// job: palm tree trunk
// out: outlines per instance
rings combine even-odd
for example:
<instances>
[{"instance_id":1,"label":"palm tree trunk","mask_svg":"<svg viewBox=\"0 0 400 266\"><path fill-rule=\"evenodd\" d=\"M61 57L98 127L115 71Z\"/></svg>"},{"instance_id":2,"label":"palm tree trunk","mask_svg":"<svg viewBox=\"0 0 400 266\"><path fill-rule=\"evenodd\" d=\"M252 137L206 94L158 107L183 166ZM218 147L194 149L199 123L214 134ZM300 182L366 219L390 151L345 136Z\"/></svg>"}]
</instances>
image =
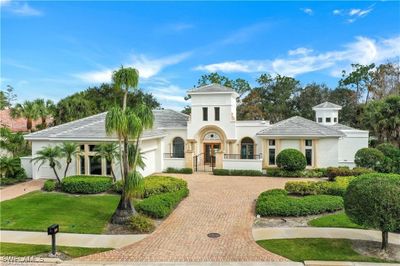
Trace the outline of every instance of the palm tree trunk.
<instances>
[{"instance_id":1,"label":"palm tree trunk","mask_svg":"<svg viewBox=\"0 0 400 266\"><path fill-rule=\"evenodd\" d=\"M125 136L123 143L124 147L123 148L123 169L124 177L126 178L128 174L129 170L128 152L129 145L127 136L126 138Z\"/></svg>"},{"instance_id":2,"label":"palm tree trunk","mask_svg":"<svg viewBox=\"0 0 400 266\"><path fill-rule=\"evenodd\" d=\"M382 240L381 249L386 251L388 246L388 232L386 232L382 231Z\"/></svg>"},{"instance_id":3,"label":"palm tree trunk","mask_svg":"<svg viewBox=\"0 0 400 266\"><path fill-rule=\"evenodd\" d=\"M64 177L65 179L70 163L72 162L68 160L67 159L67 163L64 173Z\"/></svg>"},{"instance_id":4,"label":"palm tree trunk","mask_svg":"<svg viewBox=\"0 0 400 266\"><path fill-rule=\"evenodd\" d=\"M32 121L29 117L27 120L27 129L30 133L31 132L32 126Z\"/></svg>"},{"instance_id":5,"label":"palm tree trunk","mask_svg":"<svg viewBox=\"0 0 400 266\"><path fill-rule=\"evenodd\" d=\"M46 116L42 116L44 117L41 117L41 121L42 119L41 123L44 129L45 128L47 127Z\"/></svg>"},{"instance_id":6,"label":"palm tree trunk","mask_svg":"<svg viewBox=\"0 0 400 266\"><path fill-rule=\"evenodd\" d=\"M126 89L124 94L123 103L123 110L125 111L126 110L127 102L128 90Z\"/></svg>"},{"instance_id":7,"label":"palm tree trunk","mask_svg":"<svg viewBox=\"0 0 400 266\"><path fill-rule=\"evenodd\" d=\"M61 183L60 179L56 170L55 167L52 167L52 168L54 172L56 177L59 184Z\"/></svg>"},{"instance_id":8,"label":"palm tree trunk","mask_svg":"<svg viewBox=\"0 0 400 266\"><path fill-rule=\"evenodd\" d=\"M116 177L113 169L112 162L110 168L111 166L111 173L113 180L113 182L116 182Z\"/></svg>"},{"instance_id":9,"label":"palm tree trunk","mask_svg":"<svg viewBox=\"0 0 400 266\"><path fill-rule=\"evenodd\" d=\"M127 223L131 217L132 216L136 214L136 212L129 198L124 195L124 191L123 191L117 208L113 215L111 219L111 223L114 224L127 224Z\"/></svg>"}]
</instances>

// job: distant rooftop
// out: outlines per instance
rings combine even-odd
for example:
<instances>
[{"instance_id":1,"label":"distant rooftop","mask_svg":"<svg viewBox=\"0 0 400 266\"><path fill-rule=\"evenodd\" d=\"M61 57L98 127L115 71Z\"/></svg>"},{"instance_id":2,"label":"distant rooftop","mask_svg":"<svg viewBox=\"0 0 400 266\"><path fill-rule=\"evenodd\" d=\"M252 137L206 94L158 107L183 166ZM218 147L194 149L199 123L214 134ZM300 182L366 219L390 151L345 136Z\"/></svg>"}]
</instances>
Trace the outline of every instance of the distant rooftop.
<instances>
[{"instance_id":1,"label":"distant rooftop","mask_svg":"<svg viewBox=\"0 0 400 266\"><path fill-rule=\"evenodd\" d=\"M340 110L342 107L342 106L326 101L326 102L319 104L313 107L313 109L329 108L338 109Z\"/></svg>"},{"instance_id":2,"label":"distant rooftop","mask_svg":"<svg viewBox=\"0 0 400 266\"><path fill-rule=\"evenodd\" d=\"M191 93L198 93L215 92L232 93L236 93L233 89L222 85L213 83L214 84L211 84L195 88L187 92L190 94Z\"/></svg>"},{"instance_id":3,"label":"distant rooftop","mask_svg":"<svg viewBox=\"0 0 400 266\"><path fill-rule=\"evenodd\" d=\"M345 135L342 132L336 129L323 125L317 123L299 116L295 116L290 118L271 125L265 129L257 133L257 135L264 136L304 136L327 137L340 137Z\"/></svg>"}]
</instances>

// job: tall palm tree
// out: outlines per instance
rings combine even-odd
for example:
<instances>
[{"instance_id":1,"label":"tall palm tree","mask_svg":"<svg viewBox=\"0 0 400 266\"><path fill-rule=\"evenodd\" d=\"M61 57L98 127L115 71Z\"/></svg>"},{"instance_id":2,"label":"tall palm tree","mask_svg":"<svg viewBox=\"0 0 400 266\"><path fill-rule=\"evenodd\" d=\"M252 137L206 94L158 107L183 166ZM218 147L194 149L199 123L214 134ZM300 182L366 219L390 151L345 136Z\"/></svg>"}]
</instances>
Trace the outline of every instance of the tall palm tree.
<instances>
[{"instance_id":1,"label":"tall palm tree","mask_svg":"<svg viewBox=\"0 0 400 266\"><path fill-rule=\"evenodd\" d=\"M8 177L13 175L17 172L20 167L20 163L19 158L7 157L0 157L0 177Z\"/></svg>"},{"instance_id":2,"label":"tall palm tree","mask_svg":"<svg viewBox=\"0 0 400 266\"><path fill-rule=\"evenodd\" d=\"M129 139L136 140L134 154L140 153L139 147L141 135L144 129L152 127L153 121L153 115L151 111L146 113L146 105L141 103L133 109L126 107L127 96L130 89L137 89L139 77L137 69L132 68L121 68L113 73L113 81L117 89L121 89L125 90L122 107L112 107L107 114L105 123L106 131L108 135L116 134L119 140L120 160L122 165L121 170L123 185L120 202L112 218L112 223L122 224L127 222L131 215L135 214L135 210L131 203L131 199L136 188L140 186L142 179L141 175L136 170L139 155L134 157L131 168L133 171L129 172L130 168L129 163Z\"/></svg>"},{"instance_id":3,"label":"tall palm tree","mask_svg":"<svg viewBox=\"0 0 400 266\"><path fill-rule=\"evenodd\" d=\"M60 148L61 150L61 154L66 160L66 167L64 173L64 177L66 177L67 173L67 172L72 161L73 156L75 156L78 152L78 146L76 143L70 142L63 142Z\"/></svg>"},{"instance_id":4,"label":"tall palm tree","mask_svg":"<svg viewBox=\"0 0 400 266\"><path fill-rule=\"evenodd\" d=\"M36 120L39 116L39 114L37 106L33 101L24 101L23 104L18 104L13 108L11 110L11 116L14 118L24 118L28 121L26 126L28 131L31 133L33 120Z\"/></svg>"},{"instance_id":5,"label":"tall palm tree","mask_svg":"<svg viewBox=\"0 0 400 266\"><path fill-rule=\"evenodd\" d=\"M118 149L118 145L115 143L105 143L97 145L96 146L95 148L96 156L105 158L106 161L110 162L111 172L112 177L114 182L116 181L116 177L113 168L113 163L115 160L115 158L118 158L119 154Z\"/></svg>"},{"instance_id":6,"label":"tall palm tree","mask_svg":"<svg viewBox=\"0 0 400 266\"><path fill-rule=\"evenodd\" d=\"M46 128L47 126L47 119L48 117L53 115L55 110L55 106L53 102L54 101L41 99L37 99L33 102L36 104L38 115L41 119L41 124L43 128Z\"/></svg>"},{"instance_id":7,"label":"tall palm tree","mask_svg":"<svg viewBox=\"0 0 400 266\"><path fill-rule=\"evenodd\" d=\"M58 146L53 147L49 146L43 148L37 152L37 157L33 158L34 159L30 160L36 163L40 162L39 168L47 162L50 167L52 168L57 179L58 183L60 183L60 179L58 174L56 168L61 168L61 163L57 160L62 157L62 152L60 147Z\"/></svg>"}]
</instances>

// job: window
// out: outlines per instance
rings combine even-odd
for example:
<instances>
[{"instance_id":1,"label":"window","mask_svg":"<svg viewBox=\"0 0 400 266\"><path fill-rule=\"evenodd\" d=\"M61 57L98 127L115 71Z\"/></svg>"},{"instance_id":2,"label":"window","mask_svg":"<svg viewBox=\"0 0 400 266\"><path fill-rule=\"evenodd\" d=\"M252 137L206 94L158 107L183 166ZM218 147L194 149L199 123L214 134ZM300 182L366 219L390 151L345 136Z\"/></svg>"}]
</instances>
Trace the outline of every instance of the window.
<instances>
[{"instance_id":1,"label":"window","mask_svg":"<svg viewBox=\"0 0 400 266\"><path fill-rule=\"evenodd\" d=\"M337 123L337 117L334 117L334 122Z\"/></svg>"},{"instance_id":2,"label":"window","mask_svg":"<svg viewBox=\"0 0 400 266\"><path fill-rule=\"evenodd\" d=\"M275 165L275 150L276 149L273 148L269 149L269 165Z\"/></svg>"},{"instance_id":3,"label":"window","mask_svg":"<svg viewBox=\"0 0 400 266\"><path fill-rule=\"evenodd\" d=\"M244 137L242 141L241 142L241 159L254 159L254 142L251 138L247 137L245 139Z\"/></svg>"},{"instance_id":4,"label":"window","mask_svg":"<svg viewBox=\"0 0 400 266\"><path fill-rule=\"evenodd\" d=\"M318 117L318 123L322 123L323 121L322 117Z\"/></svg>"},{"instance_id":5,"label":"window","mask_svg":"<svg viewBox=\"0 0 400 266\"><path fill-rule=\"evenodd\" d=\"M269 142L269 146L275 146L275 140L274 139L270 139Z\"/></svg>"},{"instance_id":6,"label":"window","mask_svg":"<svg viewBox=\"0 0 400 266\"><path fill-rule=\"evenodd\" d=\"M91 152L95 150L96 145L89 145L89 151Z\"/></svg>"},{"instance_id":7,"label":"window","mask_svg":"<svg viewBox=\"0 0 400 266\"><path fill-rule=\"evenodd\" d=\"M183 139L179 137L175 137L173 140L173 158L184 158L184 141Z\"/></svg>"},{"instance_id":8,"label":"window","mask_svg":"<svg viewBox=\"0 0 400 266\"><path fill-rule=\"evenodd\" d=\"M89 167L90 171L90 175L102 175L102 168L101 157L93 156L89 156L89 162L90 166Z\"/></svg>"},{"instance_id":9,"label":"window","mask_svg":"<svg viewBox=\"0 0 400 266\"><path fill-rule=\"evenodd\" d=\"M331 118L329 117L327 117L326 120L327 123L330 123L331 122Z\"/></svg>"},{"instance_id":10,"label":"window","mask_svg":"<svg viewBox=\"0 0 400 266\"><path fill-rule=\"evenodd\" d=\"M310 147L312 146L312 140L305 140L305 146Z\"/></svg>"},{"instance_id":11,"label":"window","mask_svg":"<svg viewBox=\"0 0 400 266\"><path fill-rule=\"evenodd\" d=\"M107 176L111 176L112 174L112 168L111 161L106 160L106 174Z\"/></svg>"},{"instance_id":12,"label":"window","mask_svg":"<svg viewBox=\"0 0 400 266\"><path fill-rule=\"evenodd\" d=\"M85 156L83 155L78 156L81 158L79 158L80 160L80 173L81 175L85 175L86 173Z\"/></svg>"},{"instance_id":13,"label":"window","mask_svg":"<svg viewBox=\"0 0 400 266\"><path fill-rule=\"evenodd\" d=\"M84 149L85 145L83 144L81 145L80 146L80 151L83 152L85 151L85 147Z\"/></svg>"},{"instance_id":14,"label":"window","mask_svg":"<svg viewBox=\"0 0 400 266\"><path fill-rule=\"evenodd\" d=\"M306 149L305 151L305 155L307 163L307 166L311 166L312 164L312 149Z\"/></svg>"},{"instance_id":15,"label":"window","mask_svg":"<svg viewBox=\"0 0 400 266\"><path fill-rule=\"evenodd\" d=\"M215 119L215 121L220 121L220 107L214 107Z\"/></svg>"},{"instance_id":16,"label":"window","mask_svg":"<svg viewBox=\"0 0 400 266\"><path fill-rule=\"evenodd\" d=\"M203 121L208 121L208 108L207 107L203 107L202 109L203 113Z\"/></svg>"}]
</instances>

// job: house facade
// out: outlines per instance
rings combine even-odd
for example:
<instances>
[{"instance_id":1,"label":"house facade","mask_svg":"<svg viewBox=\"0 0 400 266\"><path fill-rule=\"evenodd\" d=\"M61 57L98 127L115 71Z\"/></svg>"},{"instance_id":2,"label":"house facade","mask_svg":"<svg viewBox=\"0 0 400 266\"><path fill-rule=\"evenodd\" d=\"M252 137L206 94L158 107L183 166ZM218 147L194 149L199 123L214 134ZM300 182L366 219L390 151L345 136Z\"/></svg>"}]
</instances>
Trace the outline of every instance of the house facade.
<instances>
[{"instance_id":1,"label":"house facade","mask_svg":"<svg viewBox=\"0 0 400 266\"><path fill-rule=\"evenodd\" d=\"M191 98L191 116L165 109L153 111L155 119L153 129L145 131L141 140L141 147L146 167L141 173L145 176L162 171L169 167L180 168L188 167L198 171L210 171L214 168L235 169L249 169L260 170L271 167L276 167L276 157L281 150L288 148L298 149L306 156L308 168L336 166L354 166L354 156L357 150L368 146L368 131L359 130L340 124L338 113L342 107L335 104L326 102L314 107L316 116L315 121L296 116L273 124L263 120L253 121L238 121L236 111L238 94L229 88L216 84L212 84L194 89L188 92ZM69 168L67 175L83 174L88 175L110 175L112 167L119 178L119 162L108 162L103 158L97 157L94 150L96 145L100 143L117 141L116 136L107 136L105 129L105 112L96 115L26 135L26 139L32 142L32 158L37 151L48 145L57 145L65 141L71 141L79 144L79 152ZM24 158L23 164L33 178L55 178L51 169L45 165L41 167L29 162L30 158ZM60 162L65 166L65 161Z\"/></svg>"}]
</instances>

